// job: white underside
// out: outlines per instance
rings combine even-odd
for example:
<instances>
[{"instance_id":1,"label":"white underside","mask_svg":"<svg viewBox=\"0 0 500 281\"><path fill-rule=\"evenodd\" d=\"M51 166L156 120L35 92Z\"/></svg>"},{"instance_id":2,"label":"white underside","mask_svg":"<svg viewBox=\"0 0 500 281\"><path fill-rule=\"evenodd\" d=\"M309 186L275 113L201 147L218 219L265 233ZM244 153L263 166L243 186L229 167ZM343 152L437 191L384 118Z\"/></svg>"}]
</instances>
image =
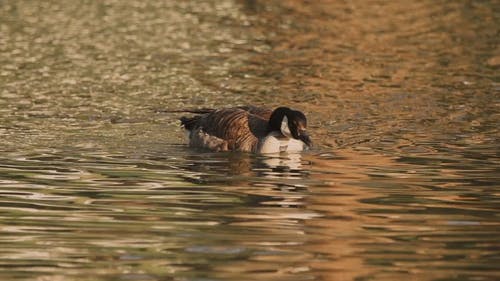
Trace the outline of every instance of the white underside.
<instances>
[{"instance_id":1,"label":"white underside","mask_svg":"<svg viewBox=\"0 0 500 281\"><path fill-rule=\"evenodd\" d=\"M303 151L306 146L302 141L290 138L284 137L278 132L272 132L262 140L259 146L258 153L268 153L291 152L296 152Z\"/></svg>"},{"instance_id":2,"label":"white underside","mask_svg":"<svg viewBox=\"0 0 500 281\"><path fill-rule=\"evenodd\" d=\"M279 132L272 132L260 141L256 152L264 154L287 152L300 152L307 148L307 147L302 141L286 137ZM190 146L194 147L205 148L214 151L223 151L227 150L227 146L224 140L208 134L201 129L198 129L186 132Z\"/></svg>"},{"instance_id":3,"label":"white underside","mask_svg":"<svg viewBox=\"0 0 500 281\"><path fill-rule=\"evenodd\" d=\"M206 133L201 129L195 129L197 130L188 131L187 137L188 137L190 147L195 147L208 149L214 151L223 151L227 150L226 142L222 139L210 135Z\"/></svg>"}]
</instances>

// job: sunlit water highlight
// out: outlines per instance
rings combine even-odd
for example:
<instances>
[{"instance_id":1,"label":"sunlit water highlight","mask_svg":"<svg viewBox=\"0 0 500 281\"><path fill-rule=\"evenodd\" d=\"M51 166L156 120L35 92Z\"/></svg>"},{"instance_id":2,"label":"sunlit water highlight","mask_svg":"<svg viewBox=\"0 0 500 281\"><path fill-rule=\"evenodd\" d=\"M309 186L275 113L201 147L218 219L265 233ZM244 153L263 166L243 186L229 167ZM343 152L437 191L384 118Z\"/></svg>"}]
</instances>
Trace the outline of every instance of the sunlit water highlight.
<instances>
[{"instance_id":1,"label":"sunlit water highlight","mask_svg":"<svg viewBox=\"0 0 500 281\"><path fill-rule=\"evenodd\" d=\"M466 280L499 280L499 166L499 5L494 1L473 2L433 1L346 1L127 1L18 1L0 2L0 280ZM303 154L266 156L241 153L212 153L187 149L175 115L162 110L183 107L215 107L245 104L273 106L287 104L306 112L316 148Z\"/></svg>"}]
</instances>

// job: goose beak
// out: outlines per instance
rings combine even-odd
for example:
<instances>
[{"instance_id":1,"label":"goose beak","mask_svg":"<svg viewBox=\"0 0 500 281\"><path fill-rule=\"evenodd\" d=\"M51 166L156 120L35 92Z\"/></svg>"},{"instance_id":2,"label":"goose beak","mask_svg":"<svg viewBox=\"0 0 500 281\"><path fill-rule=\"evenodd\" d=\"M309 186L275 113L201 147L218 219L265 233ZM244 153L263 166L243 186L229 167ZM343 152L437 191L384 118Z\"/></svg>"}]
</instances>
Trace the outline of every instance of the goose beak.
<instances>
[{"instance_id":1,"label":"goose beak","mask_svg":"<svg viewBox=\"0 0 500 281\"><path fill-rule=\"evenodd\" d=\"M309 136L306 132L301 132L299 136L299 139L303 142L310 148L312 147L312 142Z\"/></svg>"}]
</instances>

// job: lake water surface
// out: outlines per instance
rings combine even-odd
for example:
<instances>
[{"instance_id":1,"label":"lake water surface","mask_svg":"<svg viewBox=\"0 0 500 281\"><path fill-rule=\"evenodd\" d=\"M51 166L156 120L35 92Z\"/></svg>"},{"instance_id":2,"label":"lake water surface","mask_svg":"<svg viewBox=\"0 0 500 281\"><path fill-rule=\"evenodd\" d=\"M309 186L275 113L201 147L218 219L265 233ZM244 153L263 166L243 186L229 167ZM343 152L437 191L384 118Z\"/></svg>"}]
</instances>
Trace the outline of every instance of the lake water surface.
<instances>
[{"instance_id":1,"label":"lake water surface","mask_svg":"<svg viewBox=\"0 0 500 281\"><path fill-rule=\"evenodd\" d=\"M9 0L0 2L0 280L195 280L500 280L500 244L500 4L496 1L361 1L283 1L273 0L171 1L107 0L103 1ZM306 113L315 148L300 155L265 156L240 153L210 153L187 148L178 122L179 114L165 113L166 109L233 106L249 104L273 106L288 105Z\"/></svg>"}]
</instances>

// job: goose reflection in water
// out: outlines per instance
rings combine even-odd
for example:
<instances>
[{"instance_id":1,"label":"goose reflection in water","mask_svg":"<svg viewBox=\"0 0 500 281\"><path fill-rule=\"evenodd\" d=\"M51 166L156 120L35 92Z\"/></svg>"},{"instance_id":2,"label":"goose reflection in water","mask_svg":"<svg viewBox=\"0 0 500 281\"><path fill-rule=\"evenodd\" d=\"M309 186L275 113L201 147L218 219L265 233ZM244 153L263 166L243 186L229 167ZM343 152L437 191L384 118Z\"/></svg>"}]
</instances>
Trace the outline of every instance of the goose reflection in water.
<instances>
[{"instance_id":1,"label":"goose reflection in water","mask_svg":"<svg viewBox=\"0 0 500 281\"><path fill-rule=\"evenodd\" d=\"M236 183L241 184L245 182L254 181L263 179L291 179L298 180L307 178L310 164L302 159L301 153L281 153L261 155L255 155L243 153L228 152L230 153L205 153L187 156L188 163L180 168L187 170L184 178L189 181L199 183Z\"/></svg>"},{"instance_id":2,"label":"goose reflection in water","mask_svg":"<svg viewBox=\"0 0 500 281\"><path fill-rule=\"evenodd\" d=\"M303 179L307 174L307 166L303 162L301 153L289 153L287 154L282 154L266 155L266 157L261 158L260 164L262 164L263 168L257 171L258 176L262 176L268 178Z\"/></svg>"}]
</instances>

